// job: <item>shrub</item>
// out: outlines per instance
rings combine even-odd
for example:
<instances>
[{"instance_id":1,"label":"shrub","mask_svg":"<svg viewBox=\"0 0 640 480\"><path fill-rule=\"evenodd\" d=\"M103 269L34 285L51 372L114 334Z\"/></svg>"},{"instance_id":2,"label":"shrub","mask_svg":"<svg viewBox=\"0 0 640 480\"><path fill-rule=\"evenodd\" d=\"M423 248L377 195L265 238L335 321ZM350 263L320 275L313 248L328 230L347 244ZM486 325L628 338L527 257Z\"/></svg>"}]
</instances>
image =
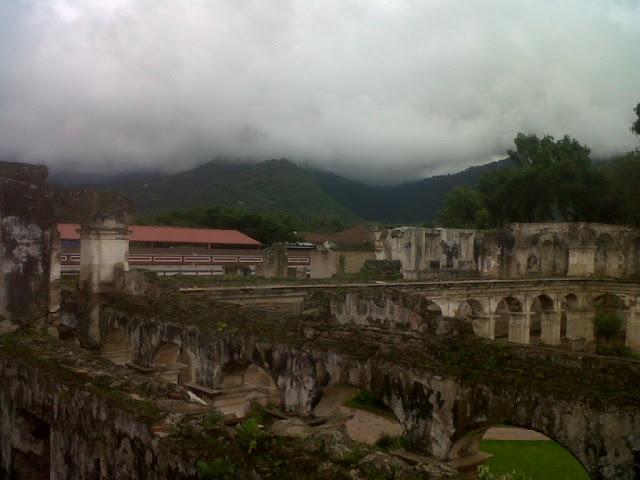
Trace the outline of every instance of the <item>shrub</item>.
<instances>
[{"instance_id":1,"label":"shrub","mask_svg":"<svg viewBox=\"0 0 640 480\"><path fill-rule=\"evenodd\" d=\"M228 478L235 478L231 476L235 474L236 469L234 464L223 458L218 458L208 463L201 460L196 463L196 466L198 473L200 480L220 480Z\"/></svg>"},{"instance_id":2,"label":"shrub","mask_svg":"<svg viewBox=\"0 0 640 480\"><path fill-rule=\"evenodd\" d=\"M384 450L393 450L402 449L406 447L406 441L403 437L397 436L393 436L385 434L377 440L376 445L380 448Z\"/></svg>"},{"instance_id":3,"label":"shrub","mask_svg":"<svg viewBox=\"0 0 640 480\"><path fill-rule=\"evenodd\" d=\"M612 314L597 314L594 318L593 322L596 333L597 336L602 338L611 339L617 336L621 331L625 322L620 316Z\"/></svg>"},{"instance_id":4,"label":"shrub","mask_svg":"<svg viewBox=\"0 0 640 480\"><path fill-rule=\"evenodd\" d=\"M260 424L257 418L253 417L249 417L248 419L236 426L237 439L240 445L244 446L249 454L253 452L258 447L260 442L266 434L263 425Z\"/></svg>"}]
</instances>

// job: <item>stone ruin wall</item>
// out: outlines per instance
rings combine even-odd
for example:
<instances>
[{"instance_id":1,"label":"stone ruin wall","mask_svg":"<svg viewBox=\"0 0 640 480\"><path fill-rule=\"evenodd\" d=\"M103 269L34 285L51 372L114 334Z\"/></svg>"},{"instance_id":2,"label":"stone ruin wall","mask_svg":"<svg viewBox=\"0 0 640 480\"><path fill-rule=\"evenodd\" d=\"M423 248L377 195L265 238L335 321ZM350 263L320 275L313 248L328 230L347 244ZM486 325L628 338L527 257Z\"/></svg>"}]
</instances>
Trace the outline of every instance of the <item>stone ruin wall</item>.
<instances>
[{"instance_id":1,"label":"stone ruin wall","mask_svg":"<svg viewBox=\"0 0 640 480\"><path fill-rule=\"evenodd\" d=\"M24 478L43 478L39 472L48 470L51 479L138 479L161 480L171 478L193 478L192 467L187 465L160 444L148 424L137 415L126 412L87 389L74 387L62 382L44 368L34 366L18 358L0 354L0 414L0 478L9 471L16 470L33 474Z\"/></svg>"},{"instance_id":2,"label":"stone ruin wall","mask_svg":"<svg viewBox=\"0 0 640 480\"><path fill-rule=\"evenodd\" d=\"M277 387L277 402L285 411L308 416L326 390L335 386L351 386L369 390L382 399L402 425L405 436L418 449L444 462L467 454L475 437L491 425L506 423L543 432L569 449L596 478L631 480L634 476L634 456L640 454L640 417L636 409L611 405L597 407L576 397L561 396L520 386L494 386L480 382L467 382L438 370L437 376L429 368L411 367L375 357L362 359L340 350L325 350L308 345L304 347L215 330L206 332L193 325L125 313L111 307L103 311L101 327L105 341L115 331L122 332L134 348L130 353L130 362L154 369L154 359L160 349L173 344L191 370L189 378L192 383L215 389L224 385L225 374L236 365L257 365L268 373ZM424 348L423 341L434 336L461 335L464 323L449 321L447 328L438 332L436 327L444 323L435 322L430 303L419 296L391 294L389 298L382 294L379 298L348 298L324 297L308 304L301 320L309 329L303 329L308 340L313 341L327 335L340 341L352 341L354 335L380 343L382 334L389 348ZM397 334L382 328L377 321L364 325L364 319L376 316L397 318ZM575 358L564 359L557 357L558 370L575 363ZM77 320L71 314L63 320L71 327ZM172 381L182 382L179 372Z\"/></svg>"},{"instance_id":3,"label":"stone ruin wall","mask_svg":"<svg viewBox=\"0 0 640 480\"><path fill-rule=\"evenodd\" d=\"M415 280L468 278L472 277L497 278L566 277L629 278L640 277L640 230L623 226L587 223L537 223L525 224L513 223L500 230L477 230L407 227L376 231L376 259L381 260L400 260L404 278Z\"/></svg>"},{"instance_id":4,"label":"stone ruin wall","mask_svg":"<svg viewBox=\"0 0 640 480\"><path fill-rule=\"evenodd\" d=\"M53 194L46 182L48 172L46 167L7 162L0 162L0 314L4 319L17 324L36 323L42 325L48 323L50 312L53 316L59 309L59 295L56 287L60 276L59 262L56 261L59 250L59 240L53 214Z\"/></svg>"}]
</instances>

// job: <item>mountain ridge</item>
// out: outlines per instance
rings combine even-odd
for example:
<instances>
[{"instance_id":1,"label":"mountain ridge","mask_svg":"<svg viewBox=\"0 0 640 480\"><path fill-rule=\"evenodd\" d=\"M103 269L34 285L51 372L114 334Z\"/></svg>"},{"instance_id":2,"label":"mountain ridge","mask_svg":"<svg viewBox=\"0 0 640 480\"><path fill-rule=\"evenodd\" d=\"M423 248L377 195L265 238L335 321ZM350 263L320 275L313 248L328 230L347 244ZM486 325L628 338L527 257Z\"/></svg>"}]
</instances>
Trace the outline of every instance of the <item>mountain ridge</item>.
<instances>
[{"instance_id":1,"label":"mountain ridge","mask_svg":"<svg viewBox=\"0 0 640 480\"><path fill-rule=\"evenodd\" d=\"M459 185L474 186L482 174L504 167L509 163L506 159L468 168L456 173L436 176L389 186L371 185L333 173L299 165L287 159L272 159L257 163L236 163L231 160L217 159L200 165L192 169L170 174L137 172L106 178L75 177L69 174L52 173L52 182L72 186L81 186L124 193L133 201L139 215L151 215L169 210L218 205L241 208L262 213L289 213L305 221L324 216L334 216L349 224L365 221L393 223L419 223L432 221L444 204L446 194Z\"/></svg>"}]
</instances>

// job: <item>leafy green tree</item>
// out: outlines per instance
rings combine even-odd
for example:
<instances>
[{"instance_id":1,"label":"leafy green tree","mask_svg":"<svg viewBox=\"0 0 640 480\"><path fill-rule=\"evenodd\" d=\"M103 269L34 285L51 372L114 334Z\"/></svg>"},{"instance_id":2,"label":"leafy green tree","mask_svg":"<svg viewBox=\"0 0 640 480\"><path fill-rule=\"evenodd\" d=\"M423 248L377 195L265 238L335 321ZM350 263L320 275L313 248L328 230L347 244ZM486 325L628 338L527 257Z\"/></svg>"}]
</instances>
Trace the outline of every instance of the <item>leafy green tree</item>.
<instances>
[{"instance_id":1,"label":"leafy green tree","mask_svg":"<svg viewBox=\"0 0 640 480\"><path fill-rule=\"evenodd\" d=\"M439 222L442 226L450 228L483 228L489 226L489 213L484 204L483 199L479 191L466 186L459 186L447 195L445 205L439 216Z\"/></svg>"},{"instance_id":2,"label":"leafy green tree","mask_svg":"<svg viewBox=\"0 0 640 480\"><path fill-rule=\"evenodd\" d=\"M347 226L339 217L331 215L325 215L323 216L317 217L312 221L310 223L308 227L310 231L320 233L334 233L339 232L345 230Z\"/></svg>"},{"instance_id":3,"label":"leafy green tree","mask_svg":"<svg viewBox=\"0 0 640 480\"><path fill-rule=\"evenodd\" d=\"M636 114L638 118L634 121L631 127L631 131L637 135L640 136L640 103L638 103L634 109L634 111Z\"/></svg>"},{"instance_id":4,"label":"leafy green tree","mask_svg":"<svg viewBox=\"0 0 640 480\"><path fill-rule=\"evenodd\" d=\"M640 150L627 153L615 158L608 166L602 169L601 173L603 177L605 187L601 189L600 196L601 209L598 221L612 222L636 226L640 226L640 180Z\"/></svg>"},{"instance_id":5,"label":"leafy green tree","mask_svg":"<svg viewBox=\"0 0 640 480\"><path fill-rule=\"evenodd\" d=\"M227 207L216 206L208 208L198 207L186 210L174 210L157 215L151 219L147 219L147 223L153 223L161 225L221 229L236 229L265 244L298 240L297 233L303 225L295 217L288 215L250 213L245 210Z\"/></svg>"},{"instance_id":6,"label":"leafy green tree","mask_svg":"<svg viewBox=\"0 0 640 480\"><path fill-rule=\"evenodd\" d=\"M457 189L449 196L440 216L441 223L446 226L485 227L499 227L508 222L536 222L557 220L582 221L598 219L602 213L601 196L608 192L604 176L592 166L588 148L567 136L556 141L552 136L527 135L519 133L514 140L516 150L509 150L509 157L514 163L514 167L498 170L484 175L479 179L477 190L465 188Z\"/></svg>"}]
</instances>

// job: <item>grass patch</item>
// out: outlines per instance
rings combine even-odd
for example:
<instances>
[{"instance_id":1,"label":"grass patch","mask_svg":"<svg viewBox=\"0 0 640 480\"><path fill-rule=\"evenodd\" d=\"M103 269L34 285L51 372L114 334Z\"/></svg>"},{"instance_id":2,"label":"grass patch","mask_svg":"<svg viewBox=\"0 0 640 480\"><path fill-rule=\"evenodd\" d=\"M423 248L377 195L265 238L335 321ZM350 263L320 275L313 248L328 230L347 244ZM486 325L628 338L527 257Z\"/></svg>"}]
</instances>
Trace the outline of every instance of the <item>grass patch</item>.
<instances>
[{"instance_id":1,"label":"grass patch","mask_svg":"<svg viewBox=\"0 0 640 480\"><path fill-rule=\"evenodd\" d=\"M485 463L495 475L502 475L514 471L518 471L530 476L532 480L589 480L589 476L579 462L566 450L558 444L552 441L518 441L482 440L480 450L495 455Z\"/></svg>"}]
</instances>

